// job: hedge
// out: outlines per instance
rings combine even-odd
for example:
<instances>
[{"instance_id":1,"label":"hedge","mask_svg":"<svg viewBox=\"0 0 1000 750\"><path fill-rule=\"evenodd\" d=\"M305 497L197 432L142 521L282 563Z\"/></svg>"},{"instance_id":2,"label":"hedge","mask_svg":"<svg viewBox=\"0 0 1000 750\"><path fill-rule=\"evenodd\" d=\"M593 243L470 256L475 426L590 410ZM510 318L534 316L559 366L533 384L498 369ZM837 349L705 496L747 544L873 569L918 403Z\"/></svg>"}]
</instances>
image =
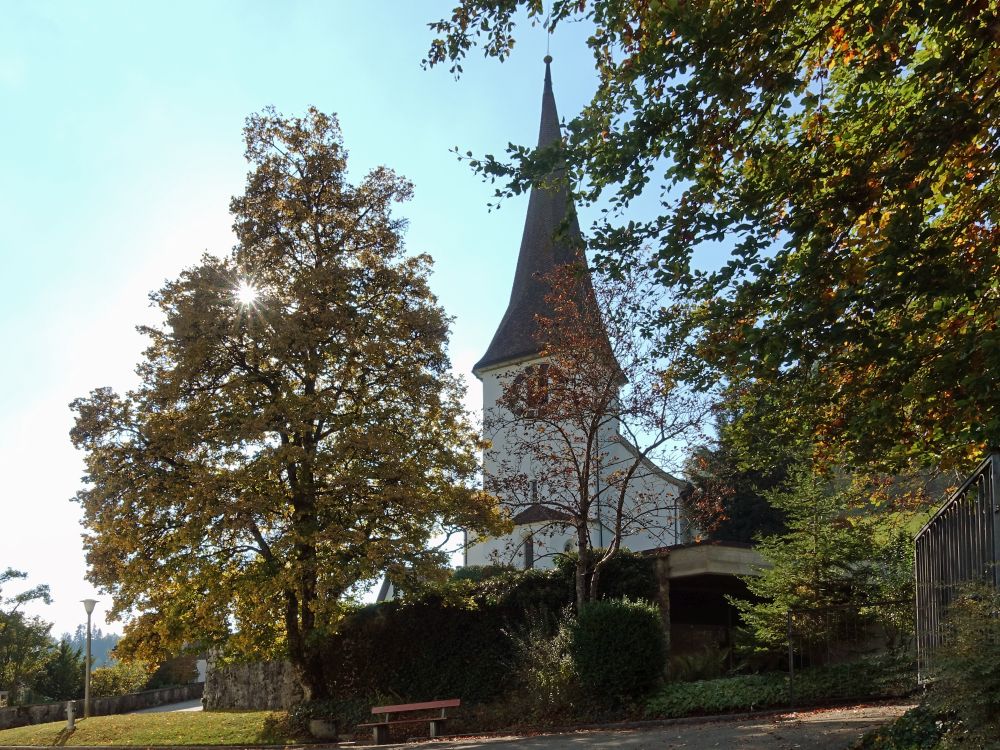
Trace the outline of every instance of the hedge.
<instances>
[{"instance_id":1,"label":"hedge","mask_svg":"<svg viewBox=\"0 0 1000 750\"><path fill-rule=\"evenodd\" d=\"M606 704L621 705L632 699L644 696L662 679L666 660L666 646L660 612L655 605L623 599L608 599L589 603L581 609L576 620L571 626L570 653L582 687L586 693Z\"/></svg>"},{"instance_id":2,"label":"hedge","mask_svg":"<svg viewBox=\"0 0 1000 750\"><path fill-rule=\"evenodd\" d=\"M510 634L526 629L528 621L548 623L554 633L561 613L574 602L573 555L560 556L556 569L522 571L497 567L459 569L446 589L413 593L400 600L360 608L341 621L338 632L327 639L322 652L332 694L338 700L352 700L362 696L390 696L415 701L454 697L473 702L491 700L512 689L517 676L515 649ZM652 561L624 551L611 559L602 593L624 593L637 599L655 595L656 579Z\"/></svg>"}]
</instances>

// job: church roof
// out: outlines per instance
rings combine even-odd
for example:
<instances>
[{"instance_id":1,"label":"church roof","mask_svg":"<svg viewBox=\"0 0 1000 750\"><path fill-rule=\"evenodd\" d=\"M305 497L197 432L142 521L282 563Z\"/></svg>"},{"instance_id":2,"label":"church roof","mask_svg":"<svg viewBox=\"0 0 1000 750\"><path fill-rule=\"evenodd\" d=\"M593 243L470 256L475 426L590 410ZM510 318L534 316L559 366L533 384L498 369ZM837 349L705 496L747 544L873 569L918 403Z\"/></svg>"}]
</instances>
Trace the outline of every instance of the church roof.
<instances>
[{"instance_id":1,"label":"church roof","mask_svg":"<svg viewBox=\"0 0 1000 750\"><path fill-rule=\"evenodd\" d=\"M515 526L534 523L551 522L561 522L568 523L572 522L572 517L566 513L539 503L533 503L526 508L515 515L512 520Z\"/></svg>"},{"instance_id":2,"label":"church roof","mask_svg":"<svg viewBox=\"0 0 1000 750\"><path fill-rule=\"evenodd\" d=\"M544 187L536 185L531 190L513 285L507 309L484 356L473 367L474 374L501 364L521 360L540 353L541 347L538 341L536 315L551 316L552 312L546 300L547 289L541 279L560 266L585 261L582 237L570 197L566 179L558 171ZM547 55L538 143L538 149L553 145L560 139L559 122L552 87L550 67L551 58ZM588 276L583 281L587 288L585 293L588 298L594 298Z\"/></svg>"}]
</instances>

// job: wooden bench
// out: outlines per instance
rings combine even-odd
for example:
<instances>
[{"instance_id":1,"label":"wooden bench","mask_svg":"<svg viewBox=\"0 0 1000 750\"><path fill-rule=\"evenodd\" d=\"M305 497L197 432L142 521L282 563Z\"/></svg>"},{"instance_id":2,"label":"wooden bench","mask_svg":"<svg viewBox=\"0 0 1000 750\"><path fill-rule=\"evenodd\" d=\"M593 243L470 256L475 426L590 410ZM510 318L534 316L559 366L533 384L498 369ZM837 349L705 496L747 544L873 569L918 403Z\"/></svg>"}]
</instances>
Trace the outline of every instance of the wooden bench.
<instances>
[{"instance_id":1,"label":"wooden bench","mask_svg":"<svg viewBox=\"0 0 1000 750\"><path fill-rule=\"evenodd\" d=\"M429 723L429 733L431 739L440 737L447 720L446 709L459 707L461 703L460 699L449 699L419 703L372 707L371 711L372 715L381 715L383 720L374 722L356 725L360 727L372 727L374 743L378 745L387 744L389 740L389 727L393 725ZM441 713L428 717L390 719L391 715L433 710Z\"/></svg>"}]
</instances>

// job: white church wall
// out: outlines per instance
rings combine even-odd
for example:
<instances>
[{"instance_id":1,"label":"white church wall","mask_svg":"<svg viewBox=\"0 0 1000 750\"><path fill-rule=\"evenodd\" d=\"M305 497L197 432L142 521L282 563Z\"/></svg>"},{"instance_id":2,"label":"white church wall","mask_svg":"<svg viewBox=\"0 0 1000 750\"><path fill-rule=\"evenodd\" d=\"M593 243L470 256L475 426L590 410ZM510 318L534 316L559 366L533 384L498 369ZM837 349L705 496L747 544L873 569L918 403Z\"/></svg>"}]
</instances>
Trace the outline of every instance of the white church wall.
<instances>
[{"instance_id":1,"label":"white church wall","mask_svg":"<svg viewBox=\"0 0 1000 750\"><path fill-rule=\"evenodd\" d=\"M519 525L510 535L497 538L487 538L473 541L468 551L467 565L505 565L520 569L525 568L525 542L530 534L534 546L533 563L531 567L539 569L550 569L554 567L556 555L576 548L576 538L574 529L543 523Z\"/></svg>"},{"instance_id":2,"label":"white church wall","mask_svg":"<svg viewBox=\"0 0 1000 750\"><path fill-rule=\"evenodd\" d=\"M680 503L681 486L667 474L649 460L643 459L626 488L627 523L623 530L622 547L636 552L683 543L687 536L686 524L681 514ZM602 474L607 481L617 471L624 471L632 465L637 456L617 439L607 447L608 461L602 468ZM601 514L608 526L614 526L614 517L606 511ZM611 491L605 490L605 500L609 503L616 488Z\"/></svg>"}]
</instances>

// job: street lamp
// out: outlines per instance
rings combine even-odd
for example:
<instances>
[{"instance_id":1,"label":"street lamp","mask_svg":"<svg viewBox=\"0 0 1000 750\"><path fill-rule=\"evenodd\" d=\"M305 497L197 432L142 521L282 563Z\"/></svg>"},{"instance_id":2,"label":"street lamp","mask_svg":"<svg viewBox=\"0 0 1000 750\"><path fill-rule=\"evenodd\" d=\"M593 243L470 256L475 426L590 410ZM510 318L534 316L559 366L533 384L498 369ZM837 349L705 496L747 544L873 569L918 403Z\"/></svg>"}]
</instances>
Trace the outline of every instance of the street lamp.
<instances>
[{"instance_id":1,"label":"street lamp","mask_svg":"<svg viewBox=\"0 0 1000 750\"><path fill-rule=\"evenodd\" d=\"M86 661L85 684L84 709L84 718L90 717L90 693L91 671L91 617L98 600L90 599L86 599L81 601L85 608L87 616L86 647Z\"/></svg>"}]
</instances>

